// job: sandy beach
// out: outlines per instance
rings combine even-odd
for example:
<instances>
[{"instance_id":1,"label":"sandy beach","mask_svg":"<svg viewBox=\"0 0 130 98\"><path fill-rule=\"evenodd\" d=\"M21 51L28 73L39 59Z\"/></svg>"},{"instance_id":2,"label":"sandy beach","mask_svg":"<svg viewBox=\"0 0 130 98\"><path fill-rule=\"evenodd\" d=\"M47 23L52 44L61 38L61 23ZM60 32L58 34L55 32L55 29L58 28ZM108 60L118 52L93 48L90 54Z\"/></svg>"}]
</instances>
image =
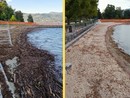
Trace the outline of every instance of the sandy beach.
<instances>
[{"instance_id":1,"label":"sandy beach","mask_svg":"<svg viewBox=\"0 0 130 98\"><path fill-rule=\"evenodd\" d=\"M5 61L9 59L14 59L12 58L17 57L20 59L18 60L19 66L17 66L15 71L16 77L15 84L14 82L16 89L16 95L18 96L22 96L21 94L21 90L22 88L24 98L42 98L53 97L58 98L62 96L62 85L56 79L54 73L54 56L47 51L40 50L32 46L27 40L27 35L30 31L35 30L39 30L38 26L18 26L12 29L11 30L11 34L13 46L3 45L0 46L0 60L3 66L9 80L11 81L12 77L8 71L8 67L5 63ZM2 93L4 96L4 98L12 98L10 92L9 93L8 88L4 82L3 75L0 75L1 77L0 81L2 88ZM7 92L8 91L8 94Z\"/></svg>"},{"instance_id":2,"label":"sandy beach","mask_svg":"<svg viewBox=\"0 0 130 98\"><path fill-rule=\"evenodd\" d=\"M121 49L118 49L117 44L113 41L111 37L112 31L114 29L110 28L121 23L115 23L109 22L111 23L103 23L96 25L96 27L90 31L81 38L75 43L66 50L66 63L71 63L72 67L68 69L67 68L66 79L66 98L126 98L130 97L130 73L129 75L130 67L130 57L126 54L121 51Z\"/></svg>"}]
</instances>

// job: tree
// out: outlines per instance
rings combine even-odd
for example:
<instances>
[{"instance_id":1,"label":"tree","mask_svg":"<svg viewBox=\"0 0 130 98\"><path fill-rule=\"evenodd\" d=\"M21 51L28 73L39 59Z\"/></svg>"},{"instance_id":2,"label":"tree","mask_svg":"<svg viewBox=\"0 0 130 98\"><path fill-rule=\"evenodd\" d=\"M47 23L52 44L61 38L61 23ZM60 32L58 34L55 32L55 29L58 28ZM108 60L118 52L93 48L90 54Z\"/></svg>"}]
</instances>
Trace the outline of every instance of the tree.
<instances>
[{"instance_id":1,"label":"tree","mask_svg":"<svg viewBox=\"0 0 130 98\"><path fill-rule=\"evenodd\" d=\"M98 15L97 15L99 20L100 19L102 18L102 12L101 14L100 9L98 9Z\"/></svg>"},{"instance_id":2,"label":"tree","mask_svg":"<svg viewBox=\"0 0 130 98\"><path fill-rule=\"evenodd\" d=\"M17 21L24 22L23 15L24 14L20 11L16 11L15 14L15 18L16 16Z\"/></svg>"},{"instance_id":3,"label":"tree","mask_svg":"<svg viewBox=\"0 0 130 98\"><path fill-rule=\"evenodd\" d=\"M105 10L102 14L103 18L109 19L113 19L111 18L116 19L122 19L120 18L130 19L130 9L122 10L121 7L116 7L116 10L115 7L116 6L108 4Z\"/></svg>"},{"instance_id":4,"label":"tree","mask_svg":"<svg viewBox=\"0 0 130 98\"><path fill-rule=\"evenodd\" d=\"M90 0L81 0L80 3L80 15L79 15L81 20L84 18L88 18L90 13L89 14L90 8L91 4L90 6Z\"/></svg>"},{"instance_id":5,"label":"tree","mask_svg":"<svg viewBox=\"0 0 130 98\"><path fill-rule=\"evenodd\" d=\"M5 11L4 11L6 15L6 20L9 20L12 16L13 14L14 16L14 8L13 10L11 6L7 6L5 9Z\"/></svg>"},{"instance_id":6,"label":"tree","mask_svg":"<svg viewBox=\"0 0 130 98\"><path fill-rule=\"evenodd\" d=\"M29 14L28 17L27 21L29 22L33 22L33 18L31 14Z\"/></svg>"},{"instance_id":7,"label":"tree","mask_svg":"<svg viewBox=\"0 0 130 98\"><path fill-rule=\"evenodd\" d=\"M6 18L6 14L3 12L2 11L0 18L1 20L5 20Z\"/></svg>"},{"instance_id":8,"label":"tree","mask_svg":"<svg viewBox=\"0 0 130 98\"><path fill-rule=\"evenodd\" d=\"M6 17L6 16L5 12L4 12L7 5L5 4L7 3L1 2L0 3L0 20L4 20Z\"/></svg>"},{"instance_id":9,"label":"tree","mask_svg":"<svg viewBox=\"0 0 130 98\"><path fill-rule=\"evenodd\" d=\"M23 20L23 15L21 11L17 11L16 13L15 10L11 6L8 6L8 5L7 3L6 0L1 0L1 2L0 2L0 20L4 20L4 21L10 20L12 18L12 15L14 15L15 14L15 18L16 18L16 20L21 21L23 22L24 20ZM14 16L13 16L14 17ZM17 19L18 18L18 19Z\"/></svg>"},{"instance_id":10,"label":"tree","mask_svg":"<svg viewBox=\"0 0 130 98\"><path fill-rule=\"evenodd\" d=\"M122 18L122 12L121 7L116 7L115 14L115 18L119 19Z\"/></svg>"},{"instance_id":11,"label":"tree","mask_svg":"<svg viewBox=\"0 0 130 98\"><path fill-rule=\"evenodd\" d=\"M116 16L115 11L115 6L113 5L108 4L107 7L106 7L104 12L103 15L104 18L109 19L115 18L115 14Z\"/></svg>"},{"instance_id":12,"label":"tree","mask_svg":"<svg viewBox=\"0 0 130 98\"><path fill-rule=\"evenodd\" d=\"M0 20L9 20L14 13L14 9L13 9L9 6L7 5L6 1L2 0L4 1L0 2Z\"/></svg>"},{"instance_id":13,"label":"tree","mask_svg":"<svg viewBox=\"0 0 130 98\"><path fill-rule=\"evenodd\" d=\"M68 26L70 23L70 21L75 21L75 23L78 19L80 21L84 19L85 20L89 18L94 18L92 17L97 16L97 6L98 0L65 0L65 10Z\"/></svg>"},{"instance_id":14,"label":"tree","mask_svg":"<svg viewBox=\"0 0 130 98\"><path fill-rule=\"evenodd\" d=\"M68 26L70 24L70 20L73 18L75 18L75 21L77 19L79 10L79 5L78 0L66 0L65 3L66 3L65 8L66 15ZM77 10L74 9L75 7L76 9Z\"/></svg>"},{"instance_id":15,"label":"tree","mask_svg":"<svg viewBox=\"0 0 130 98\"><path fill-rule=\"evenodd\" d=\"M130 17L130 10L128 9L129 10L124 10L124 17L125 19L129 19Z\"/></svg>"},{"instance_id":16,"label":"tree","mask_svg":"<svg viewBox=\"0 0 130 98\"><path fill-rule=\"evenodd\" d=\"M7 4L6 0L0 0L0 2L6 3Z\"/></svg>"},{"instance_id":17,"label":"tree","mask_svg":"<svg viewBox=\"0 0 130 98\"><path fill-rule=\"evenodd\" d=\"M17 20L15 16L16 15L12 15L12 18L11 16L10 21L16 21Z\"/></svg>"},{"instance_id":18,"label":"tree","mask_svg":"<svg viewBox=\"0 0 130 98\"><path fill-rule=\"evenodd\" d=\"M89 11L90 15L89 18L92 18L97 16L98 12L98 7L97 9L98 3L97 5L98 1L99 0L90 0L90 6Z\"/></svg>"}]
</instances>

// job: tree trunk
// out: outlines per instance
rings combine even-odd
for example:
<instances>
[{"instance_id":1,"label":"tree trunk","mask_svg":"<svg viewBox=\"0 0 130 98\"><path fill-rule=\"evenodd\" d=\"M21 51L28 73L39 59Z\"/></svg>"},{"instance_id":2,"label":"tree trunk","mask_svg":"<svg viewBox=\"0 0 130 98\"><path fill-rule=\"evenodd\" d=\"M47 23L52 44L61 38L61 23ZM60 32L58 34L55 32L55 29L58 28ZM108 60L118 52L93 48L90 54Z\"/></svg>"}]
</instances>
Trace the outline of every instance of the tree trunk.
<instances>
[{"instance_id":1,"label":"tree trunk","mask_svg":"<svg viewBox=\"0 0 130 98\"><path fill-rule=\"evenodd\" d=\"M67 19L67 25L70 25L70 19Z\"/></svg>"}]
</instances>

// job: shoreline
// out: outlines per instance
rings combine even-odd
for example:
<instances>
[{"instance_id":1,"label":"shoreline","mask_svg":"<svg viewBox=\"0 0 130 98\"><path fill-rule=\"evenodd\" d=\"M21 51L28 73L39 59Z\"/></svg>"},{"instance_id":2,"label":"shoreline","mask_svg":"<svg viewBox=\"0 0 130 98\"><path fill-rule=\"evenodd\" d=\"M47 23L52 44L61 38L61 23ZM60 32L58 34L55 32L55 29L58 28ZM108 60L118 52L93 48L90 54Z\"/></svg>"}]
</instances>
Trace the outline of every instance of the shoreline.
<instances>
[{"instance_id":1,"label":"shoreline","mask_svg":"<svg viewBox=\"0 0 130 98\"><path fill-rule=\"evenodd\" d=\"M118 43L115 42L112 37L114 29L113 28L118 25L125 25L123 24L119 24L112 26L108 27L107 32L105 36L105 38L107 45L106 43L107 48L110 53L115 59L118 63L121 68L130 75L130 55L124 52L124 50L118 47Z\"/></svg>"},{"instance_id":2,"label":"shoreline","mask_svg":"<svg viewBox=\"0 0 130 98\"><path fill-rule=\"evenodd\" d=\"M130 54L126 52L125 51L124 49L119 47L119 42L118 44L115 40L114 42L114 38L111 38L113 41L116 45L117 47L117 49L118 47L120 51L126 55L130 57ZM123 25L129 25L130 27L130 23L122 23L124 24L120 24L116 25L113 27L112 28L113 32L112 31L111 37L112 37L112 36L114 32L114 28L116 26Z\"/></svg>"},{"instance_id":3,"label":"shoreline","mask_svg":"<svg viewBox=\"0 0 130 98\"><path fill-rule=\"evenodd\" d=\"M15 56L19 57L20 61L20 64L16 69L15 73L17 78L16 77L16 81L15 86L17 87L16 89L17 95L19 92L19 88L21 88L20 83L21 85L21 78L24 85L25 91L24 89L25 97L26 98L35 96L36 97L52 97L56 96L58 97L62 95L62 84L57 81L55 76L54 73L55 68L54 67L54 56L47 51L46 50L42 50L38 49L32 45L27 40L27 34L33 31L41 29L37 27L26 28L25 26L25 30L18 30L22 32L16 37L15 41L13 41L14 46L9 49L8 52L11 48L12 53L8 54L3 60L4 61L11 58ZM27 91L27 90L30 89L31 93L30 95ZM4 62L1 64L5 65ZM29 88L28 87L29 85Z\"/></svg>"},{"instance_id":4,"label":"shoreline","mask_svg":"<svg viewBox=\"0 0 130 98\"><path fill-rule=\"evenodd\" d=\"M43 28L39 27L35 29L30 32L29 31L26 35L26 38L28 45L36 49L37 50L39 50L45 52L50 55L52 55L52 56L54 59L53 63L54 62L53 70L54 70L55 77L59 82L60 83L62 84L62 77L61 73L63 72L61 72L62 70L63 69L60 70L55 67L57 67L56 62L56 54L52 53L48 50L46 50L43 48L41 49L35 46L35 44L32 44L31 41L28 40L28 36L27 35L30 33L37 31L45 30L49 28Z\"/></svg>"}]
</instances>

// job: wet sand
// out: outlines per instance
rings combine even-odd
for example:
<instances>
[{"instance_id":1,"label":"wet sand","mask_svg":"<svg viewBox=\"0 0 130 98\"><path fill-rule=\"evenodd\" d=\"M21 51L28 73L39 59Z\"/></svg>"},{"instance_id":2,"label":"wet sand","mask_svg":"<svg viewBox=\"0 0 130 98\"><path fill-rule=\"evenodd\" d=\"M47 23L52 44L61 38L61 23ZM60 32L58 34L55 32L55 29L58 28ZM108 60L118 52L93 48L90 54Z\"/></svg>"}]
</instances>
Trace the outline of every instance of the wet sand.
<instances>
[{"instance_id":1,"label":"wet sand","mask_svg":"<svg viewBox=\"0 0 130 98\"><path fill-rule=\"evenodd\" d=\"M105 37L106 37L107 48L108 50L111 54L116 60L119 64L120 67L126 72L130 75L130 55L124 52L124 50L118 47L118 44L114 41L112 37L114 29L114 26L117 26L115 25L113 26L111 27L112 26L108 27L108 28L107 32Z\"/></svg>"},{"instance_id":2,"label":"wet sand","mask_svg":"<svg viewBox=\"0 0 130 98\"><path fill-rule=\"evenodd\" d=\"M8 71L8 68L6 64L5 63L6 60L14 58L16 55L19 59L19 61L20 65L16 68L15 72L16 76L15 87L16 85L16 92L19 97L22 90L24 93L24 98L42 98L53 97L57 98L61 97L62 93L62 85L56 79L54 73L54 56L47 51L40 50L32 46L27 40L27 33L28 33L33 30L38 30L38 27L32 26L19 26L14 29L13 29L10 31L14 33L11 33L12 38L13 46L1 46L0 51L0 60L4 66L5 71L9 80L11 80L12 77ZM9 94L4 93L6 97ZM5 98L11 98L13 97L9 96ZM4 88L4 85L1 87ZM2 82L1 80L0 82ZM4 92L4 89L3 90Z\"/></svg>"},{"instance_id":3,"label":"wet sand","mask_svg":"<svg viewBox=\"0 0 130 98\"><path fill-rule=\"evenodd\" d=\"M108 31L108 27L116 25L121 23L102 23L97 25L94 29L90 31L86 34L70 47L66 50L66 63L71 63L72 67L68 69L67 68L66 79L66 98L125 98L130 97L130 74L128 73L130 64L128 61L130 61L128 58L128 60L123 57L123 54L127 56L117 48L115 42L112 41L111 36L112 32L110 28ZM122 54L119 54L119 52L122 53Z\"/></svg>"}]
</instances>

